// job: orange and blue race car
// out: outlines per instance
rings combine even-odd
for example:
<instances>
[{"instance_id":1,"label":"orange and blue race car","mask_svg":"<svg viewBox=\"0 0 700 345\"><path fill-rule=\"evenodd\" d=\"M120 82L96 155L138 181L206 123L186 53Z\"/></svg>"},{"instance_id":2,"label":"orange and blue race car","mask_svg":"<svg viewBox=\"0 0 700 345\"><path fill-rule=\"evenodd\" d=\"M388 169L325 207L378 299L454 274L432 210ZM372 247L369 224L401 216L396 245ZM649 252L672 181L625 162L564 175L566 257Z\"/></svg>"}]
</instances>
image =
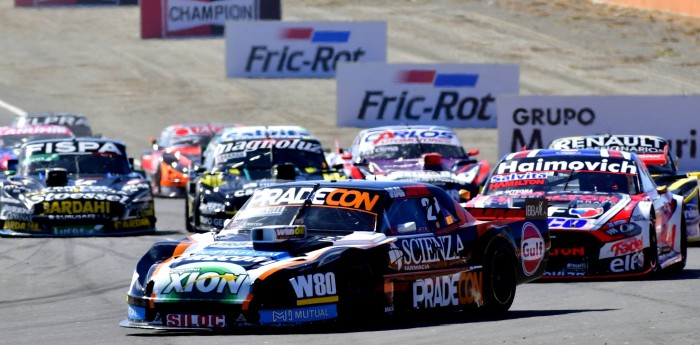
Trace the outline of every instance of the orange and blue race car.
<instances>
[{"instance_id":1,"label":"orange and blue race car","mask_svg":"<svg viewBox=\"0 0 700 345\"><path fill-rule=\"evenodd\" d=\"M202 154L212 137L223 129L238 126L234 124L216 123L193 123L191 124L175 124L165 128L158 139L152 138L151 142L152 148L143 152L140 160L141 167L151 181L154 195L165 197L183 197L189 180L189 168L200 163Z\"/></svg>"},{"instance_id":2,"label":"orange and blue race car","mask_svg":"<svg viewBox=\"0 0 700 345\"><path fill-rule=\"evenodd\" d=\"M344 180L340 181L304 181L284 183L258 189L221 231L197 234L178 240L156 242L137 263L127 295L127 318L119 324L124 327L182 330L192 329L229 330L241 326L289 326L333 322L354 324L410 313L428 315L447 310L501 315L509 310L515 298L516 286L539 278L545 270L550 245L545 199L530 200L525 209L495 209L487 215L492 220L478 220L443 190L430 184L389 181Z\"/></svg>"}]
</instances>

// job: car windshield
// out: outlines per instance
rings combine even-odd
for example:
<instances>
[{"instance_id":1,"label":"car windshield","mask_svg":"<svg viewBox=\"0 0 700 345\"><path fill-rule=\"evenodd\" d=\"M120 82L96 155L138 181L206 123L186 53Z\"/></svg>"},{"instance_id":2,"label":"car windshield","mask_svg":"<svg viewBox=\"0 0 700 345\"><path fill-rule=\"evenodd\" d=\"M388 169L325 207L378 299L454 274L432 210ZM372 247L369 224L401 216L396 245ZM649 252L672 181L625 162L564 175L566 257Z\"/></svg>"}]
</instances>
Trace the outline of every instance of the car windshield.
<instances>
[{"instance_id":1,"label":"car windshield","mask_svg":"<svg viewBox=\"0 0 700 345\"><path fill-rule=\"evenodd\" d=\"M419 158L426 153L439 153L442 157L459 158L466 156L461 146L425 143L401 143L403 144L382 145L378 145L370 147L365 151L361 152L361 157L368 159L398 159Z\"/></svg>"},{"instance_id":2,"label":"car windshield","mask_svg":"<svg viewBox=\"0 0 700 345\"><path fill-rule=\"evenodd\" d=\"M314 150L301 149L300 145L284 148L273 146L265 148L258 148L254 150L226 150L227 144L220 144L223 149L215 157L215 162L212 171L218 171L232 169L239 169L258 170L262 169L269 170L275 165L289 163L298 168L311 168L319 170L323 170L327 168L325 157L320 149L320 145L316 142L307 142L308 144L315 145L319 148L318 152Z\"/></svg>"},{"instance_id":3,"label":"car windshield","mask_svg":"<svg viewBox=\"0 0 700 345\"><path fill-rule=\"evenodd\" d=\"M306 206L298 205L288 205L286 206L273 206L254 208L249 208L239 211L226 229L234 229L239 230L272 225L305 225L307 230L322 233L338 233L347 234L357 231L375 231L376 221L376 214L359 210L311 205ZM300 211L303 206L303 212Z\"/></svg>"},{"instance_id":4,"label":"car windshield","mask_svg":"<svg viewBox=\"0 0 700 345\"><path fill-rule=\"evenodd\" d=\"M623 159L606 158L595 160L588 160L584 157L569 156L565 157L555 157L551 160L544 160L540 157L523 159L516 161L503 161L497 166L481 194L490 195L519 194L569 192L586 192L609 193L638 194L640 189L634 163ZM525 171L517 167L539 167L545 169ZM575 170L565 169L573 167L581 168ZM603 168L597 171L594 167ZM627 167L627 169L620 169L620 167Z\"/></svg>"},{"instance_id":5,"label":"car windshield","mask_svg":"<svg viewBox=\"0 0 700 345\"><path fill-rule=\"evenodd\" d=\"M377 229L378 214L383 206L381 195L376 192L343 188L317 186L301 186L285 187L281 185L258 189L236 214L225 230L247 230L258 227L276 225L304 225L308 231L320 233L339 234L347 234L357 231L373 231Z\"/></svg>"},{"instance_id":6,"label":"car windshield","mask_svg":"<svg viewBox=\"0 0 700 345\"><path fill-rule=\"evenodd\" d=\"M209 133L210 134L200 134L181 136L176 136L172 137L170 141L169 146L203 146L207 144L211 139L213 134Z\"/></svg>"},{"instance_id":7,"label":"car windshield","mask_svg":"<svg viewBox=\"0 0 700 345\"><path fill-rule=\"evenodd\" d=\"M57 168L62 168L67 170L68 174L88 174L103 175L107 174L118 175L126 174L130 173L129 163L124 156L104 153L77 153L68 154L48 153L46 154L35 154L21 160L19 171L20 175L39 175L44 173L46 169Z\"/></svg>"},{"instance_id":8,"label":"car windshield","mask_svg":"<svg viewBox=\"0 0 700 345\"><path fill-rule=\"evenodd\" d=\"M667 159L667 161L663 164L647 164L647 167L650 173L654 175L662 175L675 174L676 170L673 164L671 159Z\"/></svg>"},{"instance_id":9,"label":"car windshield","mask_svg":"<svg viewBox=\"0 0 700 345\"><path fill-rule=\"evenodd\" d=\"M5 148L18 148L26 142L30 141L47 139L60 138L71 138L73 135L67 134L40 134L18 135L7 135L0 137L0 147Z\"/></svg>"}]
</instances>

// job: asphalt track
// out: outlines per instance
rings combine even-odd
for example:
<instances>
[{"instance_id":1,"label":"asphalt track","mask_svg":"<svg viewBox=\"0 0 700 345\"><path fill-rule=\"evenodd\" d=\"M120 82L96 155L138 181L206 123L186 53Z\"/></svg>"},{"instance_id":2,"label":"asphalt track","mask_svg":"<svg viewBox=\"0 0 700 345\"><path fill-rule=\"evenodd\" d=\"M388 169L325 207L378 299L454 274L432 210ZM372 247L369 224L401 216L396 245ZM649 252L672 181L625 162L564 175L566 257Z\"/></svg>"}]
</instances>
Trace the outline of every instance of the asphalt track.
<instances>
[{"instance_id":1,"label":"asphalt track","mask_svg":"<svg viewBox=\"0 0 700 345\"><path fill-rule=\"evenodd\" d=\"M455 312L435 317L394 320L361 329L249 329L227 334L194 333L186 332L177 333L121 328L116 324L126 316L125 295L135 263L155 240L184 237L181 200L158 199L157 206L160 230L157 235L117 238L38 239L0 239L0 335L0 344L224 344L406 344L662 344L697 344L700 301L697 297L700 277L700 248L690 248L688 266L681 274L638 281L555 283L535 283L519 286L513 306L504 319L493 320L468 317Z\"/></svg>"},{"instance_id":2,"label":"asphalt track","mask_svg":"<svg viewBox=\"0 0 700 345\"><path fill-rule=\"evenodd\" d=\"M331 344L624 344L698 344L700 317L700 247L690 248L688 266L681 274L637 281L558 283L533 283L519 287L515 302L505 318L497 320L473 318L454 313L430 318L394 320L365 329L252 329L229 334L169 333L121 328L116 324L126 316L125 295L135 262L156 239L184 237L183 200L157 199L158 234L118 238L0 239L0 344ZM15 9L9 0L0 3L0 124L8 123L14 114L24 111L75 111L89 115L96 131L125 141L135 157L147 146L148 139L168 124L193 120L238 122L248 124L299 124L307 127L329 147L337 139L345 146L358 130L334 127L335 86L332 80L233 80L224 78L223 43L222 39L140 40L137 8L73 8ZM428 4L412 1L298 1L285 2L284 19L346 20L373 19L389 20L389 61L394 62L459 62L518 63L521 67L521 90L522 94L697 94L700 90L697 21L625 11L607 11L581 1L435 1ZM460 136L491 162L496 161L496 130L460 130Z\"/></svg>"}]
</instances>

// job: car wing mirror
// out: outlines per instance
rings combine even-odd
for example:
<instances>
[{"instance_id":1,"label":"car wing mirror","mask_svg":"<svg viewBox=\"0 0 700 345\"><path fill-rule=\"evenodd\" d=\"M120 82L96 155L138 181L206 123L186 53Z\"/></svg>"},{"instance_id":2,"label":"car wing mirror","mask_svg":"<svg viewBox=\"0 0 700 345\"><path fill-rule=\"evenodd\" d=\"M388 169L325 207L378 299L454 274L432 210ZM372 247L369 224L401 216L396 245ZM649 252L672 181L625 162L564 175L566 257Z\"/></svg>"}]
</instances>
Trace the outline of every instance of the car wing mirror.
<instances>
[{"instance_id":1,"label":"car wing mirror","mask_svg":"<svg viewBox=\"0 0 700 345\"><path fill-rule=\"evenodd\" d=\"M402 233L414 232L417 230L416 223L414 222L409 222L397 225L396 229L397 233L401 234Z\"/></svg>"}]
</instances>

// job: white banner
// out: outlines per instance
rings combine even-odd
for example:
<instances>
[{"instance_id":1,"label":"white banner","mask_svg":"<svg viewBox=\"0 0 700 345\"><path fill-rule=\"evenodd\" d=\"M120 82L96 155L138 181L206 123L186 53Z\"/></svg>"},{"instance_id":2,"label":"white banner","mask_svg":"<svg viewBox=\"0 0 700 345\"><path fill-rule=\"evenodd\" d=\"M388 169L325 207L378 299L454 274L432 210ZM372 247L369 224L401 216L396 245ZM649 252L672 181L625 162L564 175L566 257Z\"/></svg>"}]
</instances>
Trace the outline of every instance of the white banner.
<instances>
[{"instance_id":1,"label":"white banner","mask_svg":"<svg viewBox=\"0 0 700 345\"><path fill-rule=\"evenodd\" d=\"M386 45L387 29L386 22L279 22L273 21L243 22L227 21L225 30L226 44L226 69L228 77L279 78L331 78L335 75L337 62L386 62Z\"/></svg>"},{"instance_id":2,"label":"white banner","mask_svg":"<svg viewBox=\"0 0 700 345\"><path fill-rule=\"evenodd\" d=\"M223 0L211 2L206 2L194 0L165 0L166 7L166 32L175 31L197 27L205 25L219 25L223 26L227 20L255 20L260 17L259 3L254 0Z\"/></svg>"},{"instance_id":3,"label":"white banner","mask_svg":"<svg viewBox=\"0 0 700 345\"><path fill-rule=\"evenodd\" d=\"M497 100L498 119L499 154L502 156L525 147L530 149L547 147L552 140L560 137L599 134L623 134L656 135L666 138L671 146L671 152L679 158L679 164L682 171L700 170L700 160L698 160L698 131L700 124L698 113L700 106L700 96L516 96L499 96Z\"/></svg>"},{"instance_id":4,"label":"white banner","mask_svg":"<svg viewBox=\"0 0 700 345\"><path fill-rule=\"evenodd\" d=\"M375 63L342 63L338 66L337 81L337 126L362 127L364 128L387 125L404 124L441 125L456 128L496 128L496 96L502 94L519 94L519 69L517 65L475 64L397 64Z\"/></svg>"}]
</instances>

